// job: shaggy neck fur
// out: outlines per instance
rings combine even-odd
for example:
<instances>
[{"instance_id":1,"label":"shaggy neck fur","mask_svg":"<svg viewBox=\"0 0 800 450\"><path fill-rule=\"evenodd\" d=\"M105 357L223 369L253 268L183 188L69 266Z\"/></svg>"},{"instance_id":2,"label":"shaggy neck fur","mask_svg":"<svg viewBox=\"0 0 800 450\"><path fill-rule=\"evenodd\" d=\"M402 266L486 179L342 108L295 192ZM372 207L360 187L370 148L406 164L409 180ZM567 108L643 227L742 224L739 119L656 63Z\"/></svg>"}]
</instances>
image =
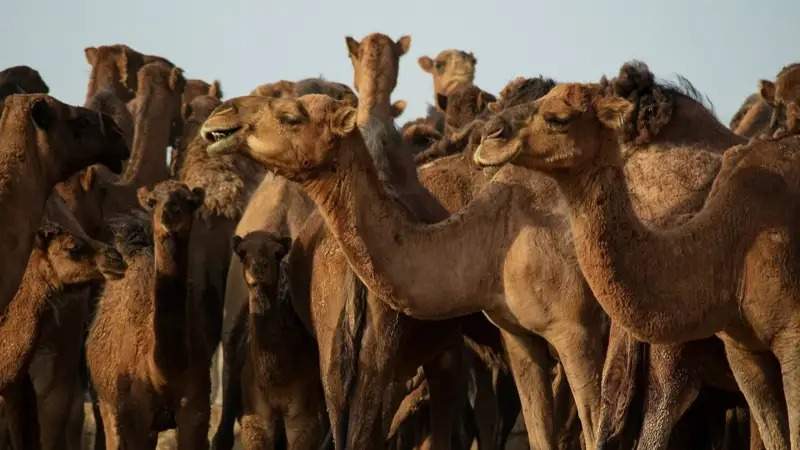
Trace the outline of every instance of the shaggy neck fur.
<instances>
[{"instance_id":1,"label":"shaggy neck fur","mask_svg":"<svg viewBox=\"0 0 800 450\"><path fill-rule=\"evenodd\" d=\"M154 358L157 366L164 372L175 373L186 367L187 345L187 284L188 262L188 232L184 236L157 232L154 236L155 276L153 287L154 310L153 325L155 336Z\"/></svg>"},{"instance_id":2,"label":"shaggy neck fur","mask_svg":"<svg viewBox=\"0 0 800 450\"><path fill-rule=\"evenodd\" d=\"M40 250L35 249L31 255L19 289L3 315L0 318L0 383L0 393L17 379L26 368L33 354L42 326L42 320L47 310L48 301L58 294L62 290L60 285L56 282L54 274L46 259L46 255Z\"/></svg>"},{"instance_id":3,"label":"shaggy neck fur","mask_svg":"<svg viewBox=\"0 0 800 450\"><path fill-rule=\"evenodd\" d=\"M737 276L721 258L735 258L730 249L742 248L731 234L718 231L732 228L726 222L735 213L721 210L719 201L707 206L685 225L661 232L649 229L640 222L633 209L621 166L591 166L577 173L560 172L553 175L570 205L570 222L579 264L593 292L607 313L640 340L656 343L674 343L708 337L721 330L732 318L724 314L723 304L734 301L737 293L715 287L734 285ZM608 139L605 146L617 145Z\"/></svg>"},{"instance_id":4,"label":"shaggy neck fur","mask_svg":"<svg viewBox=\"0 0 800 450\"><path fill-rule=\"evenodd\" d=\"M500 188L473 202L464 212L440 223L428 225L418 222L408 211L394 202L386 192L371 166L366 148L357 132L341 143L340 156L336 169L301 183L314 201L347 257L350 265L359 277L377 297L387 302L392 308L418 318L439 319L481 310L488 306L484 303L498 288L497 279L508 243L508 237L515 235L520 227L509 210L512 190ZM447 261L448 267L442 267L442 261Z\"/></svg>"},{"instance_id":5,"label":"shaggy neck fur","mask_svg":"<svg viewBox=\"0 0 800 450\"><path fill-rule=\"evenodd\" d=\"M160 93L156 90L151 93L149 89L141 92L137 95L138 108L136 112L133 142L130 159L123 174L123 180L135 186L151 185L169 178L169 172L166 162L166 154L172 127L172 118L174 117L172 93Z\"/></svg>"}]
</instances>

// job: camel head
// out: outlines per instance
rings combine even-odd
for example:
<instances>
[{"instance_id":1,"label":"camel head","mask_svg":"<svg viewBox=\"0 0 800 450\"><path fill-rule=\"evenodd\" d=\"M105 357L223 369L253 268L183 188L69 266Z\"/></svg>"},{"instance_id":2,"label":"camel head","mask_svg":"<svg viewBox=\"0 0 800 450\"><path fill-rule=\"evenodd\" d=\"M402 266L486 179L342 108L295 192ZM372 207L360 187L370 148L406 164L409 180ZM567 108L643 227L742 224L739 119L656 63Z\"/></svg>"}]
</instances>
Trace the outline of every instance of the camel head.
<instances>
[{"instance_id":1,"label":"camel head","mask_svg":"<svg viewBox=\"0 0 800 450\"><path fill-rule=\"evenodd\" d=\"M54 280L62 286L83 284L105 280L112 280L123 278L127 267L121 256L113 247L93 240L85 236L81 237L55 222L45 219L38 230L34 241L35 249L46 255L45 259L46 267L53 276Z\"/></svg>"},{"instance_id":2,"label":"camel head","mask_svg":"<svg viewBox=\"0 0 800 450\"><path fill-rule=\"evenodd\" d=\"M433 77L436 105L440 110L444 111L445 107L441 102L455 89L462 85L472 85L474 78L477 61L473 54L459 50L449 49L441 52L433 59L427 56L423 56L418 59L419 66L426 72L430 73Z\"/></svg>"},{"instance_id":3,"label":"camel head","mask_svg":"<svg viewBox=\"0 0 800 450\"><path fill-rule=\"evenodd\" d=\"M84 50L87 61L92 66L87 94L87 102L97 92L104 89L110 90L121 99L126 102L133 98L137 89L137 71L145 64L143 55L125 45L118 44L108 46L88 47Z\"/></svg>"},{"instance_id":4,"label":"camel head","mask_svg":"<svg viewBox=\"0 0 800 450\"><path fill-rule=\"evenodd\" d=\"M93 163L100 162L116 172L121 172L122 160L127 159L129 155L122 133L113 120L107 115L84 108L67 105L49 96L41 94L31 95L12 95L5 100L0 123L0 140L24 142L37 147L28 151L36 153L43 166L55 169L55 174L59 180L66 179L73 173Z\"/></svg>"},{"instance_id":5,"label":"camel head","mask_svg":"<svg viewBox=\"0 0 800 450\"><path fill-rule=\"evenodd\" d=\"M782 69L778 75L775 82L760 80L760 93L762 97L773 109L773 113L770 126L770 131L776 134L776 138L784 135L800 133L800 63L790 65Z\"/></svg>"},{"instance_id":6,"label":"camel head","mask_svg":"<svg viewBox=\"0 0 800 450\"><path fill-rule=\"evenodd\" d=\"M365 111L380 115L387 119L393 118L389 101L390 95L396 86L399 69L399 60L401 56L408 52L411 42L411 36L404 36L395 41L383 34L373 33L363 38L360 42L349 36L346 39L349 56L354 69L354 86L359 95L359 101L365 103ZM378 110L387 107L386 111Z\"/></svg>"},{"instance_id":7,"label":"camel head","mask_svg":"<svg viewBox=\"0 0 800 450\"><path fill-rule=\"evenodd\" d=\"M150 188L145 186L138 189L137 194L140 206L152 215L154 233L163 236L172 236L176 235L187 236L191 229L193 223L195 211L203 204L205 194L203 189L197 187L190 190L186 185L175 180L165 180Z\"/></svg>"},{"instance_id":8,"label":"camel head","mask_svg":"<svg viewBox=\"0 0 800 450\"><path fill-rule=\"evenodd\" d=\"M280 262L288 253L291 246L291 239L279 237L271 232L257 231L249 233L242 238L234 234L232 240L232 248L242 262L244 278L246 283L250 289L255 289L272 295L267 296L269 300L277 300L275 294L278 290Z\"/></svg>"},{"instance_id":9,"label":"camel head","mask_svg":"<svg viewBox=\"0 0 800 450\"><path fill-rule=\"evenodd\" d=\"M169 142L173 145L182 133L182 127L183 123L181 119L182 107L182 96L186 82L184 78L182 69L157 61L143 65L137 75L138 92L135 98L129 105L137 122L144 119L140 116L158 113L161 120L169 120L171 125ZM149 105L143 104L150 101ZM153 110L159 108L158 112Z\"/></svg>"},{"instance_id":10,"label":"camel head","mask_svg":"<svg viewBox=\"0 0 800 450\"><path fill-rule=\"evenodd\" d=\"M331 168L335 162L340 140L356 131L356 109L345 103L324 95L313 94L294 99L280 99L252 96L235 98L220 105L206 121L201 129L201 136L209 143L207 150L209 154L241 152L265 166L292 179L307 178L315 173Z\"/></svg>"},{"instance_id":11,"label":"camel head","mask_svg":"<svg viewBox=\"0 0 800 450\"><path fill-rule=\"evenodd\" d=\"M445 117L445 124L448 129L452 131L457 130L473 121L482 113L488 109L488 105L496 101L496 98L491 94L482 90L476 86L471 85L461 85L450 91L448 95L443 98Z\"/></svg>"},{"instance_id":12,"label":"camel head","mask_svg":"<svg viewBox=\"0 0 800 450\"><path fill-rule=\"evenodd\" d=\"M182 105L187 105L191 103L194 98L208 95L220 99L222 98L222 92L220 82L216 80L211 84L208 83L202 80L194 79L187 79L182 93Z\"/></svg>"},{"instance_id":13,"label":"camel head","mask_svg":"<svg viewBox=\"0 0 800 450\"><path fill-rule=\"evenodd\" d=\"M599 85L577 84L563 84L555 87L546 95L532 104L523 123L498 128L487 136L475 152L474 158L476 163L483 166L499 165L510 161L521 166L546 171L555 171L567 169L578 169L589 164L618 164L619 152L608 150L617 148L621 128L633 109L632 103L625 99L604 91ZM495 144L487 143L493 137L493 133L511 133L511 138L505 137Z\"/></svg>"}]
</instances>

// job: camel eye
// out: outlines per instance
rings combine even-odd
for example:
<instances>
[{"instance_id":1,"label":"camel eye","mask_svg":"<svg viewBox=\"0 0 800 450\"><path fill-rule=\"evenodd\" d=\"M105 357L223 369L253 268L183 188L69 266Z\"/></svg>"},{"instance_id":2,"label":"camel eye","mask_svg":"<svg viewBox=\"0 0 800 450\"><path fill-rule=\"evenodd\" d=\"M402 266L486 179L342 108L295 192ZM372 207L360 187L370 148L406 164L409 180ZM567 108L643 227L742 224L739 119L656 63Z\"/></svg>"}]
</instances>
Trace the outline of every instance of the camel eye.
<instances>
[{"instance_id":1,"label":"camel eye","mask_svg":"<svg viewBox=\"0 0 800 450\"><path fill-rule=\"evenodd\" d=\"M446 63L443 61L436 61L434 65L435 69L439 72L443 72L446 66Z\"/></svg>"},{"instance_id":2,"label":"camel eye","mask_svg":"<svg viewBox=\"0 0 800 450\"><path fill-rule=\"evenodd\" d=\"M573 115L557 114L544 114L544 119L548 125L552 128L560 130L564 128L570 124L574 117Z\"/></svg>"},{"instance_id":3,"label":"camel eye","mask_svg":"<svg viewBox=\"0 0 800 450\"><path fill-rule=\"evenodd\" d=\"M298 115L292 114L288 114L284 113L278 115L278 121L286 125L298 125L304 122L304 118Z\"/></svg>"}]
</instances>

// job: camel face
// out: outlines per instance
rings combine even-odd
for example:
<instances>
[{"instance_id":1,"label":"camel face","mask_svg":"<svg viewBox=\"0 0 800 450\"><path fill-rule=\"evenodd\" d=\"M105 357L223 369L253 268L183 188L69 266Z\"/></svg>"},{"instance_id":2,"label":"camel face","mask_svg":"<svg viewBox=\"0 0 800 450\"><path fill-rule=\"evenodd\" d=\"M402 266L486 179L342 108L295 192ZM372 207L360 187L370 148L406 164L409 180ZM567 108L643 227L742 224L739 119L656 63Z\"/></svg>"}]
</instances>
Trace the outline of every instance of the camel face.
<instances>
[{"instance_id":1,"label":"camel face","mask_svg":"<svg viewBox=\"0 0 800 450\"><path fill-rule=\"evenodd\" d=\"M80 107L75 107L64 104L46 95L37 94L33 95L14 95L6 98L2 119L2 133L19 132L21 127L37 145L41 161L62 162L62 174L70 174L94 162L100 162L116 172L121 172L121 161L127 158L129 153L120 130L111 118L103 114Z\"/></svg>"},{"instance_id":2,"label":"camel face","mask_svg":"<svg viewBox=\"0 0 800 450\"><path fill-rule=\"evenodd\" d=\"M473 54L458 50L451 49L440 52L434 60L427 56L419 57L418 62L421 68L433 76L434 90L437 106L444 111L445 106L439 102L447 97L458 87L464 85L470 85L473 83L477 61Z\"/></svg>"},{"instance_id":3,"label":"camel face","mask_svg":"<svg viewBox=\"0 0 800 450\"><path fill-rule=\"evenodd\" d=\"M497 98L473 85L462 85L453 90L445 97L444 102L445 122L447 127L453 130L456 130L466 125L472 121L481 113L487 109L489 103L495 102Z\"/></svg>"},{"instance_id":4,"label":"camel face","mask_svg":"<svg viewBox=\"0 0 800 450\"><path fill-rule=\"evenodd\" d=\"M762 80L760 92L763 99L774 108L770 127L773 132L778 132L782 134L793 134L800 133L800 64L794 64L784 68L778 75L775 82Z\"/></svg>"},{"instance_id":5,"label":"camel face","mask_svg":"<svg viewBox=\"0 0 800 450\"><path fill-rule=\"evenodd\" d=\"M271 169L292 178L308 176L330 165L335 158L339 140L355 131L356 109L344 103L323 95L308 95L297 99L278 99L251 96L232 99L219 106L206 121L201 129L201 135L210 145L206 148L210 155L239 151Z\"/></svg>"},{"instance_id":6,"label":"camel face","mask_svg":"<svg viewBox=\"0 0 800 450\"><path fill-rule=\"evenodd\" d=\"M620 97L602 94L597 86L575 84L566 84L557 86L535 103L531 113L525 122L504 145L489 146L485 140L475 153L475 161L481 165L496 165L511 161L515 164L529 168L543 170L556 170L578 168L599 156L612 158L616 155L600 155L603 144L610 139L616 139L615 131L620 127L632 108L628 101Z\"/></svg>"},{"instance_id":7,"label":"camel face","mask_svg":"<svg viewBox=\"0 0 800 450\"><path fill-rule=\"evenodd\" d=\"M109 90L124 102L130 101L135 95L138 89L137 73L142 66L151 62L160 62L173 67L171 62L161 57L142 54L125 45L118 44L106 46L89 47L84 50L87 62L92 66L87 94L87 101L93 97L96 93L102 90Z\"/></svg>"},{"instance_id":8,"label":"camel face","mask_svg":"<svg viewBox=\"0 0 800 450\"><path fill-rule=\"evenodd\" d=\"M195 210L204 203L204 191L200 188L195 188L191 190L184 184L174 180L168 180L157 184L151 189L147 187L140 188L137 192L140 205L153 215L153 224L156 233L164 235L187 234L191 229Z\"/></svg>"},{"instance_id":9,"label":"camel face","mask_svg":"<svg viewBox=\"0 0 800 450\"><path fill-rule=\"evenodd\" d=\"M276 291L278 284L280 262L290 249L291 241L287 238L280 238L272 233L259 231L249 233L243 238L233 236L232 248L242 262L244 277L249 288L271 293ZM275 295L268 295L269 300L276 300Z\"/></svg>"},{"instance_id":10,"label":"camel face","mask_svg":"<svg viewBox=\"0 0 800 450\"><path fill-rule=\"evenodd\" d=\"M100 281L104 279L113 280L122 278L127 267L119 253L108 245L95 241L90 241L78 237L53 222L44 221L35 238L35 245L47 255L47 261L56 278L63 285L74 285Z\"/></svg>"},{"instance_id":11,"label":"camel face","mask_svg":"<svg viewBox=\"0 0 800 450\"><path fill-rule=\"evenodd\" d=\"M354 86L358 94L370 96L378 92L392 92L396 86L399 66L399 58L409 50L411 41L410 36L403 36L395 42L385 35L378 33L374 33L367 36L360 42L348 36L346 40L349 54L354 70ZM370 80L369 85L365 85L363 80Z\"/></svg>"}]
</instances>

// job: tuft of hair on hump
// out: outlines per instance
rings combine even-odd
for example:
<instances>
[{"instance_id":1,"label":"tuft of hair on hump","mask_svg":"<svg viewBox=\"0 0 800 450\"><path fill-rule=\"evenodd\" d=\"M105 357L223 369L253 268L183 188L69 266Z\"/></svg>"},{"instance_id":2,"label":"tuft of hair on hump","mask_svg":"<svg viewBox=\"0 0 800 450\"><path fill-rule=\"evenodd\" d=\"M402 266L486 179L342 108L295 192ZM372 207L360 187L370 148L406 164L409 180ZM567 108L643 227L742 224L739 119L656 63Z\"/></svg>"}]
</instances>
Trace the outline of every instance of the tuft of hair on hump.
<instances>
[{"instance_id":1,"label":"tuft of hair on hump","mask_svg":"<svg viewBox=\"0 0 800 450\"><path fill-rule=\"evenodd\" d=\"M498 102L502 108L506 108L537 100L547 94L557 84L552 78L546 78L541 75L533 78L518 77L509 82L500 92Z\"/></svg>"}]
</instances>

